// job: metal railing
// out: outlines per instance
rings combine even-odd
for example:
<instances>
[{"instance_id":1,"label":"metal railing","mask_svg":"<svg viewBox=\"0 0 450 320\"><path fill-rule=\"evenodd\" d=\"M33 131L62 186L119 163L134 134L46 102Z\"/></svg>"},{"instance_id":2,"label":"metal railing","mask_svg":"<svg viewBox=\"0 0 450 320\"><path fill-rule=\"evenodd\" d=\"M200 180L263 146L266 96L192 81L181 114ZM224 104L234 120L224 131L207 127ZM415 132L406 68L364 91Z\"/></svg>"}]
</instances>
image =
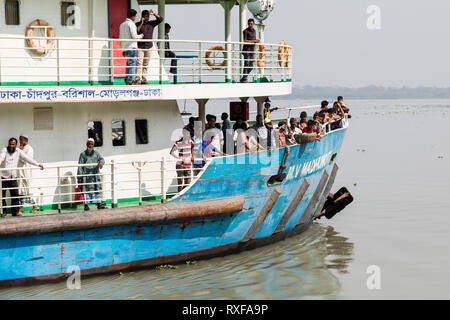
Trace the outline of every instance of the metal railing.
<instances>
[{"instance_id":1,"label":"metal railing","mask_svg":"<svg viewBox=\"0 0 450 320\"><path fill-rule=\"evenodd\" d=\"M96 173L85 173L77 174L79 168L88 168L97 167L99 164L80 164L53 166L46 166L43 171L36 167L0 168L1 179L0 190L0 213L15 209L37 205L41 210L52 209L59 212L66 207L70 208L83 203L89 204L86 195L93 194L98 194L98 200L103 203L108 202L115 208L122 202L134 203L141 205L146 202L157 200L163 202L176 195L195 183L203 170L207 168L209 161L201 168L188 167L184 169L176 169L176 164L180 160L168 159L164 157L160 160L124 162L118 162L113 160ZM182 171L187 171L188 182L179 180ZM27 175L19 174L20 171L28 171ZM11 182L15 184L13 186L3 187ZM15 174L6 178L11 172ZM78 195L83 195L82 200Z\"/></svg>"},{"instance_id":2,"label":"metal railing","mask_svg":"<svg viewBox=\"0 0 450 320\"><path fill-rule=\"evenodd\" d=\"M119 43L148 43L148 40L111 39L107 38L22 37L0 36L0 85L7 85L26 82L65 85L76 83L97 84L106 84L123 83L123 79L126 75L126 65L129 58L125 57ZM152 49L141 49L149 51L150 57L146 77L149 83L192 83L239 82L244 74L244 59L243 42L204 41L188 40L169 40L171 49L165 49L165 40L154 39ZM292 77L292 48L286 45L265 43L255 45L254 57L247 61L253 65L248 81L277 82L289 81ZM135 67L132 76L141 76ZM172 67L173 79L168 79ZM45 48L39 55L38 50Z\"/></svg>"}]
</instances>

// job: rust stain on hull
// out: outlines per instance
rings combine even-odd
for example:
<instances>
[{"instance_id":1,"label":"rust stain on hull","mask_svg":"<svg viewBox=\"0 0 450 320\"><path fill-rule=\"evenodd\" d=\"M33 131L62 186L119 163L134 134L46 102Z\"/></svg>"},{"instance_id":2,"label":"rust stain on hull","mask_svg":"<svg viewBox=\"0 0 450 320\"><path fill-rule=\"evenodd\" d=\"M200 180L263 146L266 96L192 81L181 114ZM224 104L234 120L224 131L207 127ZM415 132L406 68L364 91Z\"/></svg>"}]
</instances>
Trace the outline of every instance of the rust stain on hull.
<instances>
[{"instance_id":1,"label":"rust stain on hull","mask_svg":"<svg viewBox=\"0 0 450 320\"><path fill-rule=\"evenodd\" d=\"M0 237L9 237L48 233L62 232L72 230L83 230L121 225L140 223L160 222L165 221L201 218L236 213L242 211L245 199L244 195L234 197L188 203L174 203L135 207L110 209L99 212L69 213L65 214L37 216L33 217L23 217L16 219L2 219L0 222Z\"/></svg>"}]
</instances>

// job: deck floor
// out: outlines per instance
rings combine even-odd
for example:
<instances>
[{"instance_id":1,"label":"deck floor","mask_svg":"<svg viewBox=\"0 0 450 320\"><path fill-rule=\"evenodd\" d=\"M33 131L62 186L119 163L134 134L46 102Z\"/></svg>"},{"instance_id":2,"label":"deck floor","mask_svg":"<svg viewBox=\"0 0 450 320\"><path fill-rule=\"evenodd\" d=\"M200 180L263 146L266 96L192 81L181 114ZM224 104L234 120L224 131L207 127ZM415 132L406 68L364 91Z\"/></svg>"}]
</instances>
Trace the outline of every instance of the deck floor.
<instances>
[{"instance_id":1,"label":"deck floor","mask_svg":"<svg viewBox=\"0 0 450 320\"><path fill-rule=\"evenodd\" d=\"M41 210L30 213L32 207L24 207L24 211L22 216L36 216L54 214L58 214L58 209L49 209ZM62 208L60 213L84 212L84 205L79 205L75 207ZM119 202L117 207L130 207L139 206L139 201L135 200L123 201ZM143 200L141 205L152 205L161 204L161 199L155 199L153 200ZM95 204L93 204L88 207L90 207L90 211L94 211L98 210ZM111 203L104 203L107 208L111 208ZM6 215L8 218L12 217L11 214Z\"/></svg>"}]
</instances>

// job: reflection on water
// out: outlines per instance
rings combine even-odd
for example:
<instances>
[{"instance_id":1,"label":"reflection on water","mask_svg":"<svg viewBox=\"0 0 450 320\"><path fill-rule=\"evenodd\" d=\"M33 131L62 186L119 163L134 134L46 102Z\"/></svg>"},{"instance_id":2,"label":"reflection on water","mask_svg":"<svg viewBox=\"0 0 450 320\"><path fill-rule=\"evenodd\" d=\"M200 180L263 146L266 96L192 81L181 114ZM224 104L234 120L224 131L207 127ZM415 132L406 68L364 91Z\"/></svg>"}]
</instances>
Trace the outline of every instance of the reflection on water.
<instances>
[{"instance_id":1,"label":"reflection on water","mask_svg":"<svg viewBox=\"0 0 450 320\"><path fill-rule=\"evenodd\" d=\"M345 237L339 234L333 227L313 224L302 234L265 247L224 257L198 261L197 265L180 265L178 269L170 270L149 270L83 279L81 283L81 290L68 290L65 283L52 284L28 287L7 289L0 291L0 299L172 299L278 299L333 298L339 293L341 285L334 271L341 274L347 273L348 264L352 259L354 245Z\"/></svg>"}]
</instances>

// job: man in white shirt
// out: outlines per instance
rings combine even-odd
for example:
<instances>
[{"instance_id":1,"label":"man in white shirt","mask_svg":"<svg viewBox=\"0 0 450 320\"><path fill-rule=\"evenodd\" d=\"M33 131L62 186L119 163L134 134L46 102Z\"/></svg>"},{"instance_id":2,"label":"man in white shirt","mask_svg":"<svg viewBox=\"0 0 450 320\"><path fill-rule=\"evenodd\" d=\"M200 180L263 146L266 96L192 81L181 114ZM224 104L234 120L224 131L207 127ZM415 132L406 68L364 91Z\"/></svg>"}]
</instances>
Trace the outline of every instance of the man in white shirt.
<instances>
[{"instance_id":1,"label":"man in white shirt","mask_svg":"<svg viewBox=\"0 0 450 320\"><path fill-rule=\"evenodd\" d=\"M28 169L29 165L25 160L19 160L18 166L19 168L23 167L25 169L18 170L17 175L18 179L19 193L22 197L21 200L21 205L33 205L33 208L30 213L32 213L39 209L39 208L34 201L31 196L30 188L31 184L32 174L32 170ZM29 139L27 134L21 134L19 138L20 145L19 149L23 151L29 158L34 159L34 152L33 148L29 144ZM18 213L23 213L23 207L21 207Z\"/></svg>"},{"instance_id":2,"label":"man in white shirt","mask_svg":"<svg viewBox=\"0 0 450 320\"><path fill-rule=\"evenodd\" d=\"M127 64L125 81L127 85L131 85L135 82L133 82L135 74L135 68L137 64L137 52L138 46L136 41L121 41L120 44L122 51L123 55L128 58L127 60ZM137 11L133 9L129 9L127 13L127 18L120 26L120 39L142 39L144 36L144 34L137 34L137 28L134 22L136 19Z\"/></svg>"},{"instance_id":3,"label":"man in white shirt","mask_svg":"<svg viewBox=\"0 0 450 320\"><path fill-rule=\"evenodd\" d=\"M3 211L2 213L3 217L6 217L6 202L4 198L6 197L6 191L9 190L11 199L11 211L13 216L19 216L23 214L18 213L20 205L20 199L18 190L17 175L17 170L1 170L2 190L2 207ZM29 157L21 150L17 148L17 138L9 138L8 147L2 149L0 153L0 169L11 169L18 168L19 164L19 159L33 165L38 166L43 170L44 168L42 164L40 164L33 159Z\"/></svg>"},{"instance_id":4,"label":"man in white shirt","mask_svg":"<svg viewBox=\"0 0 450 320\"><path fill-rule=\"evenodd\" d=\"M270 119L265 119L264 122L264 127L259 129L258 132L258 140L262 148L270 150L270 149L274 149L278 148L278 136L276 130L274 130L273 125Z\"/></svg>"}]
</instances>

